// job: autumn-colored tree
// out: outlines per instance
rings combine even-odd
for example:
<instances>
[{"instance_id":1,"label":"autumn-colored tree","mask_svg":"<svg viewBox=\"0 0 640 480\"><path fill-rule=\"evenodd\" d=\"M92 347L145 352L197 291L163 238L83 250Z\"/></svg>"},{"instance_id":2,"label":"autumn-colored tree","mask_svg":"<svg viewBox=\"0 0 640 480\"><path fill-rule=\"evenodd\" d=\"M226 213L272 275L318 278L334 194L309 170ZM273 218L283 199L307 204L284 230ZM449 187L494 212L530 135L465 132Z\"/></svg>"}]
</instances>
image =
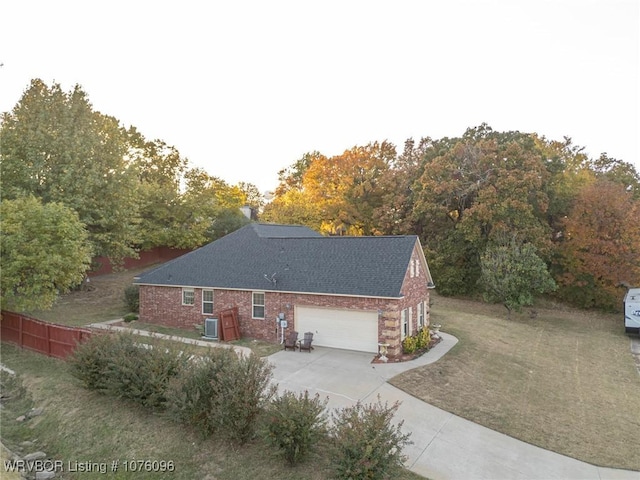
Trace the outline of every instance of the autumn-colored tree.
<instances>
[{"instance_id":1,"label":"autumn-colored tree","mask_svg":"<svg viewBox=\"0 0 640 480\"><path fill-rule=\"evenodd\" d=\"M323 161L327 160L325 156L316 151L305 154L293 164L279 172L279 184L275 191L275 195L272 201L264 207L261 219L267 222L304 225L317 231L321 229L323 219L320 206L310 200L308 192L304 190L303 181L304 177L311 164L316 161Z\"/></svg>"},{"instance_id":2,"label":"autumn-colored tree","mask_svg":"<svg viewBox=\"0 0 640 480\"><path fill-rule=\"evenodd\" d=\"M413 185L416 199L414 213L424 224L423 242L432 252L433 271L440 289L448 293L468 294L478 288L480 256L489 243L505 236L515 235L528 239L545 259L551 254L550 230L544 216L549 203L544 189L548 176L544 161L531 136L517 132L496 133L484 124L474 129L470 129L459 139L445 139L434 142L426 152L421 176Z\"/></svg>"},{"instance_id":3,"label":"autumn-colored tree","mask_svg":"<svg viewBox=\"0 0 640 480\"><path fill-rule=\"evenodd\" d=\"M286 224L303 225L317 231L321 230L323 222L323 218L319 207L308 199L308 195L304 191L297 189L290 189L274 198L273 201L265 206L261 219L267 222Z\"/></svg>"},{"instance_id":4,"label":"autumn-colored tree","mask_svg":"<svg viewBox=\"0 0 640 480\"><path fill-rule=\"evenodd\" d=\"M549 205L546 211L547 222L552 232L552 239L559 240L563 228L562 223L574 202L577 194L584 186L595 181L595 174L590 167L589 158L584 152L584 148L576 146L569 137L565 137L562 141L550 140L533 135L537 149L543 157L549 177L548 181L543 186Z\"/></svg>"},{"instance_id":5,"label":"autumn-colored tree","mask_svg":"<svg viewBox=\"0 0 640 480\"><path fill-rule=\"evenodd\" d=\"M395 157L395 146L387 141L380 143L374 142L362 147L354 147L341 155L330 158L322 157L314 159L308 167L303 177L302 186L307 198L320 210L323 221L321 231L330 234L369 235L380 233L373 222L373 212L382 205L383 193L379 181Z\"/></svg>"},{"instance_id":6,"label":"autumn-colored tree","mask_svg":"<svg viewBox=\"0 0 640 480\"><path fill-rule=\"evenodd\" d=\"M280 172L280 184L276 192L276 198L265 210L265 219L284 221L288 223L301 223L329 234L369 235L381 233L374 220L376 211L382 207L384 191L381 182L382 177L395 159L396 154L394 145L386 141L381 143L373 142L363 147L356 146L337 156L328 158L317 152L306 154L292 166Z\"/></svg>"},{"instance_id":7,"label":"autumn-colored tree","mask_svg":"<svg viewBox=\"0 0 640 480\"><path fill-rule=\"evenodd\" d=\"M317 159L326 159L326 157L317 151L315 151L306 153L299 159L290 166L281 170L278 172L279 184L275 192L276 198L291 190L296 190L301 191L303 188L303 178L310 165Z\"/></svg>"},{"instance_id":8,"label":"autumn-colored tree","mask_svg":"<svg viewBox=\"0 0 640 480\"><path fill-rule=\"evenodd\" d=\"M559 248L561 272L557 276L557 281L561 288L558 293L561 299L585 308L601 308L614 310L619 308L624 289L620 284L640 285L640 202L634 200L632 193L620 183L601 178L583 188L579 193L572 209L564 224L563 240Z\"/></svg>"},{"instance_id":9,"label":"autumn-colored tree","mask_svg":"<svg viewBox=\"0 0 640 480\"><path fill-rule=\"evenodd\" d=\"M379 183L382 194L382 203L374 209L372 221L378 231L386 235L399 235L414 234L421 235L424 229L424 224L419 217L413 214L415 199L414 191L412 187L415 180L419 175L425 153L432 145L432 141L429 137L420 139L417 144L412 138L406 140L403 152L397 158L390 162L389 168L382 172Z\"/></svg>"}]
</instances>

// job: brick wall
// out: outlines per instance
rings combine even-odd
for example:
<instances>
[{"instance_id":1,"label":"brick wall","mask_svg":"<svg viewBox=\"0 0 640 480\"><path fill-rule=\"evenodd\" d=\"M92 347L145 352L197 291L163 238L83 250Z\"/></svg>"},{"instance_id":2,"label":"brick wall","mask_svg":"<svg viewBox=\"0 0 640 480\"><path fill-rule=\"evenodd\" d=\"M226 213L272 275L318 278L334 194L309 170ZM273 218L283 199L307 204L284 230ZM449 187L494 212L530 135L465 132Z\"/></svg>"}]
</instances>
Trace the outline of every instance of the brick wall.
<instances>
[{"instance_id":1,"label":"brick wall","mask_svg":"<svg viewBox=\"0 0 640 480\"><path fill-rule=\"evenodd\" d=\"M403 297L392 306L384 311L379 320L380 341L389 344L389 355L392 356L401 354L401 342L402 336L401 313L403 309L410 310L410 327L409 335L415 335L418 330L418 306L419 302L425 302L425 325L429 325L429 296L430 292L427 286L428 279L426 265L424 261L424 257L417 244L410 261L414 264L407 269L401 290Z\"/></svg>"},{"instance_id":2,"label":"brick wall","mask_svg":"<svg viewBox=\"0 0 640 480\"><path fill-rule=\"evenodd\" d=\"M428 314L429 292L427 285L426 268L421 264L416 268L414 263L413 271L410 267L406 273L402 289L404 297L400 299L385 299L319 295L310 295L274 292L265 292L265 319L252 319L252 291L214 290L214 314L202 314L202 288L194 288L195 305L182 305L182 289L178 287L140 286L140 321L190 329L203 324L205 318L216 316L218 312L234 307L238 307L240 331L242 336L276 342L279 340L275 318L282 312L290 325L295 325L295 306L326 307L330 308L379 311L378 322L379 341L390 344L389 355L396 355L400 353L401 332L400 317L401 309L412 307L411 334L417 333L418 302L426 301L427 309L425 319L428 326ZM411 261L419 263L421 256L415 251Z\"/></svg>"}]
</instances>

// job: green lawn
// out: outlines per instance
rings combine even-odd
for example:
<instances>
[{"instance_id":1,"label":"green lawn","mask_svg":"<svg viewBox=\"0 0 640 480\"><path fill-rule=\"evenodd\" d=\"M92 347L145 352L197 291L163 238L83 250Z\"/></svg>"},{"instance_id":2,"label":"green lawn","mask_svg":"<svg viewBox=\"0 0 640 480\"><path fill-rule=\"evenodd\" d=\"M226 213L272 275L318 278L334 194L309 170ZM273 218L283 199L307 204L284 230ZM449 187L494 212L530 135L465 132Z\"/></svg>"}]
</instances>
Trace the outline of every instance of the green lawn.
<instances>
[{"instance_id":1,"label":"green lawn","mask_svg":"<svg viewBox=\"0 0 640 480\"><path fill-rule=\"evenodd\" d=\"M640 425L640 378L630 351L630 338L625 335L621 316L585 312L554 305L537 309L537 318L531 318L528 310L507 320L504 307L434 296L431 322L442 324L442 330L456 336L460 341L446 356L434 364L403 373L392 380L392 384L429 403L465 418L524 441L597 465L640 470L640 456L638 452Z\"/></svg>"},{"instance_id":2,"label":"green lawn","mask_svg":"<svg viewBox=\"0 0 640 480\"><path fill-rule=\"evenodd\" d=\"M81 326L121 318L129 311L125 302L124 293L125 287L132 284L135 276L148 268L141 270L133 270L95 277L90 279L88 288L71 292L60 297L52 309L43 311L25 312L36 318L54 323L70 326Z\"/></svg>"},{"instance_id":3,"label":"green lawn","mask_svg":"<svg viewBox=\"0 0 640 480\"><path fill-rule=\"evenodd\" d=\"M110 468L114 460L119 460L120 467L117 473L64 473L64 479L152 479L265 480L277 479L290 480L320 480L331 478L332 468L326 445L321 445L302 465L290 467L259 439L243 447L236 447L215 439L202 439L197 433L158 414L152 414L132 403L86 390L70 375L65 362L14 347L8 344L2 344L2 363L17 372L27 390L21 393L12 383L10 376L1 372L3 401L0 416L3 443L13 451L24 454L39 450L46 452L51 459L62 460L64 464L77 461L104 463ZM123 463L134 460L173 461L175 471L169 474L137 472L124 473ZM15 419L33 407L44 408L43 415L18 423ZM396 478L400 480L416 480L423 477L403 470ZM27 440L34 441L34 446L28 449L20 449L20 443Z\"/></svg>"},{"instance_id":4,"label":"green lawn","mask_svg":"<svg viewBox=\"0 0 640 480\"><path fill-rule=\"evenodd\" d=\"M442 330L457 336L459 344L437 363L407 372L393 379L391 383L436 406L488 427L536 445L598 465L640 470L640 456L636 453L640 428L640 379L630 352L630 339L624 334L622 316L575 310L551 303L536 307L538 315L532 319L527 310L508 319L504 307L466 300L445 298L434 294L431 321L443 325ZM120 317L127 312L123 293L125 286L132 283L135 271L93 278L91 292L74 292L63 297L52 311L33 313L37 318L68 325L82 325ZM262 357L280 348L243 338L241 344L252 347ZM160 330L133 321L129 326ZM194 329L184 335L198 337ZM162 333L180 333L166 328Z\"/></svg>"}]
</instances>

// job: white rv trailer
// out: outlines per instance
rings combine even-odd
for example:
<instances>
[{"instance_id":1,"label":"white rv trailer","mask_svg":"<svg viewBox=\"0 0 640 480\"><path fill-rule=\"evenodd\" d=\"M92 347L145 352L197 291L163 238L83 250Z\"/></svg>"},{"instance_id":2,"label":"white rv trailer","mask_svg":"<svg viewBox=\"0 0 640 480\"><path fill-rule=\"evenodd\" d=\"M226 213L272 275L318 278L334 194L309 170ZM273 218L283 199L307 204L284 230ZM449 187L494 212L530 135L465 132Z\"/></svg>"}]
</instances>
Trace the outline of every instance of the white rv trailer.
<instances>
[{"instance_id":1,"label":"white rv trailer","mask_svg":"<svg viewBox=\"0 0 640 480\"><path fill-rule=\"evenodd\" d=\"M625 329L625 333L640 333L640 288L630 288L627 292L624 298Z\"/></svg>"}]
</instances>

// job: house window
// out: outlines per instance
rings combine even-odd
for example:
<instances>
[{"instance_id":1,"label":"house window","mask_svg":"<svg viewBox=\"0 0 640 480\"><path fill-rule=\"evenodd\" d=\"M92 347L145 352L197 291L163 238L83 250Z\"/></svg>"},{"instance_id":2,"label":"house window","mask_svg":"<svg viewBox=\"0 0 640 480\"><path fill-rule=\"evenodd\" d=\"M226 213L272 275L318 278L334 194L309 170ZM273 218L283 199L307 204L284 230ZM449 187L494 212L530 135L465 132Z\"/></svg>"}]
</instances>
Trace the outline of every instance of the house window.
<instances>
[{"instance_id":1,"label":"house window","mask_svg":"<svg viewBox=\"0 0 640 480\"><path fill-rule=\"evenodd\" d=\"M252 302L253 306L252 311L252 318L265 319L265 294L261 292L253 292L252 297Z\"/></svg>"},{"instance_id":2,"label":"house window","mask_svg":"<svg viewBox=\"0 0 640 480\"><path fill-rule=\"evenodd\" d=\"M410 276L412 279L415 275L415 272L414 259L412 258L410 262Z\"/></svg>"},{"instance_id":3,"label":"house window","mask_svg":"<svg viewBox=\"0 0 640 480\"><path fill-rule=\"evenodd\" d=\"M195 304L195 298L194 289L192 288L183 288L182 291L182 305L188 305L190 306Z\"/></svg>"},{"instance_id":4,"label":"house window","mask_svg":"<svg viewBox=\"0 0 640 480\"><path fill-rule=\"evenodd\" d=\"M408 319L408 309L403 309L401 312L401 340L404 340L408 335L409 330Z\"/></svg>"},{"instance_id":5,"label":"house window","mask_svg":"<svg viewBox=\"0 0 640 480\"><path fill-rule=\"evenodd\" d=\"M202 314L213 314L214 307L213 304L213 290L202 290Z\"/></svg>"},{"instance_id":6,"label":"house window","mask_svg":"<svg viewBox=\"0 0 640 480\"><path fill-rule=\"evenodd\" d=\"M420 263L418 259L416 259L415 262L415 273L416 277L419 277L420 273Z\"/></svg>"},{"instance_id":7,"label":"house window","mask_svg":"<svg viewBox=\"0 0 640 480\"><path fill-rule=\"evenodd\" d=\"M418 309L418 328L420 328L424 327L424 306L425 308L424 302L420 302L417 307Z\"/></svg>"}]
</instances>

